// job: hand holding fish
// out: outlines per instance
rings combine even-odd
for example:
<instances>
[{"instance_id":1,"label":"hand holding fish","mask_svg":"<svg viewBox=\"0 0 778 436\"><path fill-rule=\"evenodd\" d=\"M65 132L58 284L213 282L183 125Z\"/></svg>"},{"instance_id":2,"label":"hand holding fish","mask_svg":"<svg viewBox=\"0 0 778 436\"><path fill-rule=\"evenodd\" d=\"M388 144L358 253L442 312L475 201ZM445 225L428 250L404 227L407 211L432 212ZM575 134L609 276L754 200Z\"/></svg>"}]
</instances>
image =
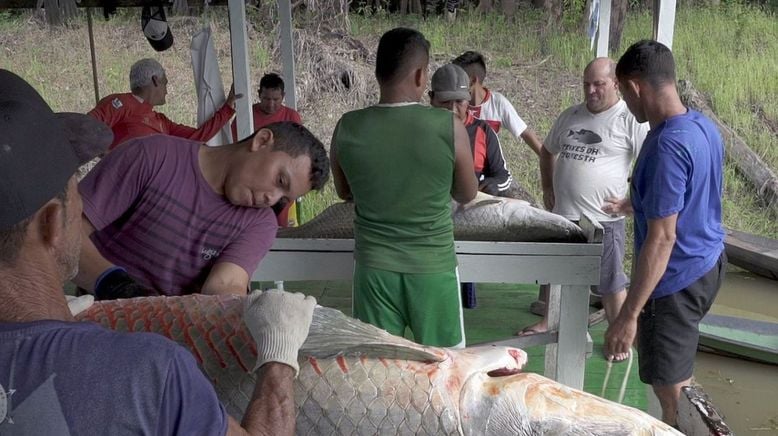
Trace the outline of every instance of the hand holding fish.
<instances>
[{"instance_id":1,"label":"hand holding fish","mask_svg":"<svg viewBox=\"0 0 778 436\"><path fill-rule=\"evenodd\" d=\"M277 362L285 364L293 368L295 372L295 378L299 372L298 352L308 335L309 330L316 301L314 297L272 289L267 291L254 291L247 298L244 310L244 321L257 345L257 360L254 371L258 369L264 364L270 362Z\"/></svg>"}]
</instances>

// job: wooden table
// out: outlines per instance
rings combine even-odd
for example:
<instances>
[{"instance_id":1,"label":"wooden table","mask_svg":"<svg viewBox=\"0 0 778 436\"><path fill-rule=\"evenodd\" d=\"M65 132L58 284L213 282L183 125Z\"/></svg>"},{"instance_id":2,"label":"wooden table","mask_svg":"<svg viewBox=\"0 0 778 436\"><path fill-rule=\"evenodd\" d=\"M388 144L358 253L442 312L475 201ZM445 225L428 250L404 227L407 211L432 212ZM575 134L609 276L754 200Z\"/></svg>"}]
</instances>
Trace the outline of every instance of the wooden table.
<instances>
[{"instance_id":1,"label":"wooden table","mask_svg":"<svg viewBox=\"0 0 778 436\"><path fill-rule=\"evenodd\" d=\"M589 287L599 283L601 244L502 242L459 241L455 243L459 266L460 280L487 283L552 283L549 308L549 333L495 342L491 344L519 347L547 344L545 375L574 388L582 389L587 340ZM349 239L277 239L251 278L255 281L352 280L354 262L353 257L354 241Z\"/></svg>"}]
</instances>

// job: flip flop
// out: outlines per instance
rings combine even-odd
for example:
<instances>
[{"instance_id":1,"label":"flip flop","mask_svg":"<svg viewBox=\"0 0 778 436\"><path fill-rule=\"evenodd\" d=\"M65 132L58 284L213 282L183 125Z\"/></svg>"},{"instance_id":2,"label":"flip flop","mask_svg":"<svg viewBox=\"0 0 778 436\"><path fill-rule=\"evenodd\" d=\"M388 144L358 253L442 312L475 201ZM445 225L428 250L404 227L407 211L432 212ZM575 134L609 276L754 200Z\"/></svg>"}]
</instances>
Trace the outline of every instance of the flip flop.
<instances>
[{"instance_id":1,"label":"flip flop","mask_svg":"<svg viewBox=\"0 0 778 436\"><path fill-rule=\"evenodd\" d=\"M522 337L526 336L530 336L538 334L544 333L547 331L533 326L529 326L524 328L515 334L515 336Z\"/></svg>"}]
</instances>

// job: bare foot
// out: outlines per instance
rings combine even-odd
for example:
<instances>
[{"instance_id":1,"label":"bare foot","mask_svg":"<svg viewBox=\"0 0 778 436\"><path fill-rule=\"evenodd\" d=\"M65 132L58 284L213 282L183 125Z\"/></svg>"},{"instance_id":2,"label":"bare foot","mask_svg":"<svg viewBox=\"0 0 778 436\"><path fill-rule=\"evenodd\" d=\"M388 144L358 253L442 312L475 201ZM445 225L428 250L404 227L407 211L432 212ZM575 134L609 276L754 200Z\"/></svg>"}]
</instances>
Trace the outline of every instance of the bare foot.
<instances>
[{"instance_id":1,"label":"bare foot","mask_svg":"<svg viewBox=\"0 0 778 436\"><path fill-rule=\"evenodd\" d=\"M515 333L515 335L520 337L525 336L529 336L541 333L545 333L548 329L547 322L544 320L534 324L526 327Z\"/></svg>"}]
</instances>

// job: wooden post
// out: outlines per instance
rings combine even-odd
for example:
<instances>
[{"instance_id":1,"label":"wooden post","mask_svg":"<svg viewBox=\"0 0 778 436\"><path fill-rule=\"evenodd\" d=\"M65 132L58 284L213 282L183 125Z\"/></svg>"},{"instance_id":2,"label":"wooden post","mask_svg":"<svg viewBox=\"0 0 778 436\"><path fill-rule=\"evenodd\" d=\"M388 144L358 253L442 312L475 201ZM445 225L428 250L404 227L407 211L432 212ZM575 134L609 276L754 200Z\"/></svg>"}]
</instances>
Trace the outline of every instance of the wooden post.
<instances>
[{"instance_id":1,"label":"wooden post","mask_svg":"<svg viewBox=\"0 0 778 436\"><path fill-rule=\"evenodd\" d=\"M673 38L674 34L674 28L676 5L676 0L654 0L654 24L653 35L654 39L672 49Z\"/></svg>"},{"instance_id":2,"label":"wooden post","mask_svg":"<svg viewBox=\"0 0 778 436\"><path fill-rule=\"evenodd\" d=\"M243 94L242 98L236 100L235 105L236 110L237 138L244 138L253 133L253 119L251 111L251 97L247 42L245 4L244 0L229 0L229 15L233 77L233 83L236 94Z\"/></svg>"},{"instance_id":3,"label":"wooden post","mask_svg":"<svg viewBox=\"0 0 778 436\"><path fill-rule=\"evenodd\" d=\"M608 57L611 14L611 0L600 0L600 10L597 36L596 55L598 57Z\"/></svg>"},{"instance_id":4,"label":"wooden post","mask_svg":"<svg viewBox=\"0 0 778 436\"><path fill-rule=\"evenodd\" d=\"M93 32L93 24L92 17L91 8L86 8L87 12L88 32L90 48L91 60L95 98L95 104L99 103L99 90L97 72L96 61L95 46Z\"/></svg>"}]
</instances>

